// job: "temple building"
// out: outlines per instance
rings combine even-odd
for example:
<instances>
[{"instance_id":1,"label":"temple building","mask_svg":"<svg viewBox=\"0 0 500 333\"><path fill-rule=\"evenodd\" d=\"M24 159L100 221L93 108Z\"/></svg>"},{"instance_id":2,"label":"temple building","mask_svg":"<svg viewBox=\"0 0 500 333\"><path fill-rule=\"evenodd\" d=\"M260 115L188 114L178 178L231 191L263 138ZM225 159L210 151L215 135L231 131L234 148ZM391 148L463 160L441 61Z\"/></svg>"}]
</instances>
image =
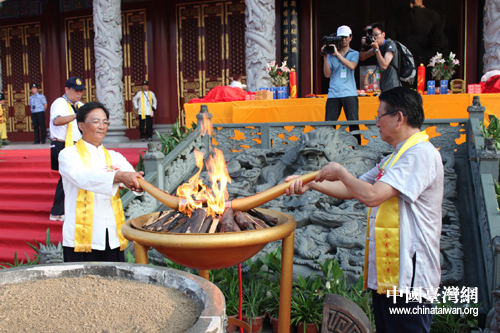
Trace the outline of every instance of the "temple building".
<instances>
[{"instance_id":1,"label":"temple building","mask_svg":"<svg viewBox=\"0 0 500 333\"><path fill-rule=\"evenodd\" d=\"M139 138L137 111L131 101L144 80L148 80L150 88L157 96L158 104L153 127L161 131L183 116L183 104L202 96L218 85L227 85L233 77L240 76L252 91L269 84L265 69L265 63L285 61L298 72L298 96L326 93L329 83L323 76L320 52L322 37L336 31L339 25L349 25L353 32L352 48L359 51L366 26L374 22L385 24L386 36L404 43L415 56L416 62L426 64L436 52L457 54L460 64L455 77L464 79L466 83L478 83L487 64L493 68L498 65L498 57L486 50L483 41L486 21L493 27L500 16L500 0L377 0L340 1L334 0L234 0L227 1L145 0L4 0L0 9L0 38L1 88L5 96L8 110L7 125L9 139L13 141L32 141L33 131L29 106L30 84L37 83L50 104L63 94L66 78L73 76L83 77L86 88L82 101L100 100L109 108L111 113L110 133L119 141ZM374 64L373 58L359 64ZM491 2L491 13L486 11ZM355 75L359 80L359 67ZM48 109L46 121L48 127Z\"/></svg>"}]
</instances>

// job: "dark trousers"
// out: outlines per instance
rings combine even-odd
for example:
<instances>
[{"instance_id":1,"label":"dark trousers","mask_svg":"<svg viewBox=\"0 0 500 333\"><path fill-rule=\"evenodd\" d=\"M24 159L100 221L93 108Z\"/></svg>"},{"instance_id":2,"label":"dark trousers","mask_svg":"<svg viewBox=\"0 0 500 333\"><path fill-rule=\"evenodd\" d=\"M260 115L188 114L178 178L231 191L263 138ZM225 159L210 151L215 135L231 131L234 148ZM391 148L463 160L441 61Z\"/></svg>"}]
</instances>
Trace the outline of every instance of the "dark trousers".
<instances>
[{"instance_id":1,"label":"dark trousers","mask_svg":"<svg viewBox=\"0 0 500 333\"><path fill-rule=\"evenodd\" d=\"M153 117L149 116L146 116L146 119L142 119L140 114L139 117L140 123L139 121L140 137L142 139L152 139L153 135Z\"/></svg>"},{"instance_id":2,"label":"dark trousers","mask_svg":"<svg viewBox=\"0 0 500 333\"><path fill-rule=\"evenodd\" d=\"M117 262L125 262L125 258L124 251L120 251L120 246L114 249L110 249L109 242L108 231L106 231L106 249L103 251L93 249L91 252L75 252L73 247L63 247L64 262L85 262L94 261Z\"/></svg>"},{"instance_id":3,"label":"dark trousers","mask_svg":"<svg viewBox=\"0 0 500 333\"><path fill-rule=\"evenodd\" d=\"M62 177L60 176L57 186L54 198L54 202L51 211L51 215L64 215L64 200L65 196L62 181ZM52 170L59 171L58 157L61 150L65 148L65 142L57 141L52 141L51 150L51 166Z\"/></svg>"},{"instance_id":4,"label":"dark trousers","mask_svg":"<svg viewBox=\"0 0 500 333\"><path fill-rule=\"evenodd\" d=\"M337 121L340 115L342 107L344 108L344 112L347 120L359 120L358 109L359 111L358 96L349 96L351 97L335 98L328 98L327 101L326 106L325 121ZM360 129L358 125L350 125L348 129L352 132ZM358 144L361 144L361 135L354 135L358 141Z\"/></svg>"},{"instance_id":5,"label":"dark trousers","mask_svg":"<svg viewBox=\"0 0 500 333\"><path fill-rule=\"evenodd\" d=\"M373 290L372 291L373 308L376 328L377 333L398 333L402 332L421 333L429 333L433 317L431 313L405 314L392 314L389 312L389 308L409 309L410 312L417 307L430 309L433 306L430 304L426 304L423 298L421 303L417 302L411 302L407 303L405 295L401 297L396 297L396 304L393 303L394 297L392 296L388 298L386 294L382 295Z\"/></svg>"},{"instance_id":6,"label":"dark trousers","mask_svg":"<svg viewBox=\"0 0 500 333\"><path fill-rule=\"evenodd\" d=\"M34 142L36 143L40 143L45 144L46 140L46 133L45 116L45 112L36 112L38 113L33 113L31 114L33 127L34 129Z\"/></svg>"}]
</instances>

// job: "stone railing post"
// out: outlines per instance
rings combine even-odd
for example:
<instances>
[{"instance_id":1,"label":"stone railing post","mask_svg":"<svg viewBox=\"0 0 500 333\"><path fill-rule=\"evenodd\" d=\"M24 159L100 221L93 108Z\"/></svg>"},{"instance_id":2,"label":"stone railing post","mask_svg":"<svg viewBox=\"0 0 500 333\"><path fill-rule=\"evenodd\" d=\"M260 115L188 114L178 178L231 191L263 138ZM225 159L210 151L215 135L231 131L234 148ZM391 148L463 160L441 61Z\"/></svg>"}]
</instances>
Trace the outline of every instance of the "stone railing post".
<instances>
[{"instance_id":1,"label":"stone railing post","mask_svg":"<svg viewBox=\"0 0 500 333\"><path fill-rule=\"evenodd\" d=\"M203 141L209 149L208 148L208 152L211 152L212 150L211 140L211 136L204 134L202 134L208 130L205 126L203 120L204 115L208 120L211 128L212 124L212 117L213 117L211 113L209 113L207 105L201 105L200 110L200 111L196 116L197 122L197 126L195 132L197 137L198 136L202 136Z\"/></svg>"},{"instance_id":2,"label":"stone railing post","mask_svg":"<svg viewBox=\"0 0 500 333\"><path fill-rule=\"evenodd\" d=\"M144 155L144 160L145 174L152 172L157 172L156 181L154 185L164 191L165 185L165 173L162 161L165 155L157 149L157 145L152 142L148 142L148 151Z\"/></svg>"},{"instance_id":3,"label":"stone railing post","mask_svg":"<svg viewBox=\"0 0 500 333\"><path fill-rule=\"evenodd\" d=\"M469 113L469 117L470 119L475 118L480 120L478 121L484 121L484 113L486 109L485 107L481 105L479 96L474 96L473 99L472 105L467 108L467 110Z\"/></svg>"},{"instance_id":4,"label":"stone railing post","mask_svg":"<svg viewBox=\"0 0 500 333\"><path fill-rule=\"evenodd\" d=\"M498 182L499 172L499 163L500 155L497 151L494 138L484 138L485 147L483 151L480 156L480 163L479 168L480 174L491 174L494 180Z\"/></svg>"}]
</instances>

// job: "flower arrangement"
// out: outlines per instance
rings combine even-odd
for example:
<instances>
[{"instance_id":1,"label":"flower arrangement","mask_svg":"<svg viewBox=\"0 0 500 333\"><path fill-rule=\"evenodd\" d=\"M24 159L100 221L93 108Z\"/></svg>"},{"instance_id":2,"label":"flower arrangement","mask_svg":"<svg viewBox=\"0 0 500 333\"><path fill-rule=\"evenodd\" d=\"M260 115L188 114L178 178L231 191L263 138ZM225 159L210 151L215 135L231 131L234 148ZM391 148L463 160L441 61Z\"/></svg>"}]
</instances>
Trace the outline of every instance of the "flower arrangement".
<instances>
[{"instance_id":1,"label":"flower arrangement","mask_svg":"<svg viewBox=\"0 0 500 333\"><path fill-rule=\"evenodd\" d=\"M267 68L266 69L271 79L272 84L277 87L286 86L288 85L289 79L289 75L290 69L286 66L287 62L285 61L282 62L281 67L278 67L275 61L273 61L269 64L267 64Z\"/></svg>"},{"instance_id":2,"label":"flower arrangement","mask_svg":"<svg viewBox=\"0 0 500 333\"><path fill-rule=\"evenodd\" d=\"M454 67L459 65L459 60L455 58L455 54L451 52L448 57L444 58L442 54L438 52L435 56L431 58L430 62L427 66L433 67L431 72L433 79L442 80L448 80L452 77L455 72Z\"/></svg>"}]
</instances>

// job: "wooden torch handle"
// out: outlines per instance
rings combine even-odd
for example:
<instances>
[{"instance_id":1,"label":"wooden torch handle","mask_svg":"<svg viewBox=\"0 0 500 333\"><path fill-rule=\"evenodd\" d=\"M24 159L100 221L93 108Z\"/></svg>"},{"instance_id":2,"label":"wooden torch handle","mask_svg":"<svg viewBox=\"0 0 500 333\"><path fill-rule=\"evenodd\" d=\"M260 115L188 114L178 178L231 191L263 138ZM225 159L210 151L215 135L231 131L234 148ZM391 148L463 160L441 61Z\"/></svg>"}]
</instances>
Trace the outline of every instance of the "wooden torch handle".
<instances>
[{"instance_id":1,"label":"wooden torch handle","mask_svg":"<svg viewBox=\"0 0 500 333\"><path fill-rule=\"evenodd\" d=\"M249 197L244 198L240 198L232 200L231 206L234 211L247 211L254 208L258 207L263 204L272 200L284 194L289 187L291 182L284 182L273 187L265 191L261 192ZM319 170L314 172L302 175L292 181L302 180L304 184L313 181L320 171Z\"/></svg>"},{"instance_id":2,"label":"wooden torch handle","mask_svg":"<svg viewBox=\"0 0 500 333\"><path fill-rule=\"evenodd\" d=\"M138 181L141 188L147 192L155 198L166 206L174 210L178 210L180 198L171 195L163 191L146 181L142 179L138 178Z\"/></svg>"}]
</instances>

